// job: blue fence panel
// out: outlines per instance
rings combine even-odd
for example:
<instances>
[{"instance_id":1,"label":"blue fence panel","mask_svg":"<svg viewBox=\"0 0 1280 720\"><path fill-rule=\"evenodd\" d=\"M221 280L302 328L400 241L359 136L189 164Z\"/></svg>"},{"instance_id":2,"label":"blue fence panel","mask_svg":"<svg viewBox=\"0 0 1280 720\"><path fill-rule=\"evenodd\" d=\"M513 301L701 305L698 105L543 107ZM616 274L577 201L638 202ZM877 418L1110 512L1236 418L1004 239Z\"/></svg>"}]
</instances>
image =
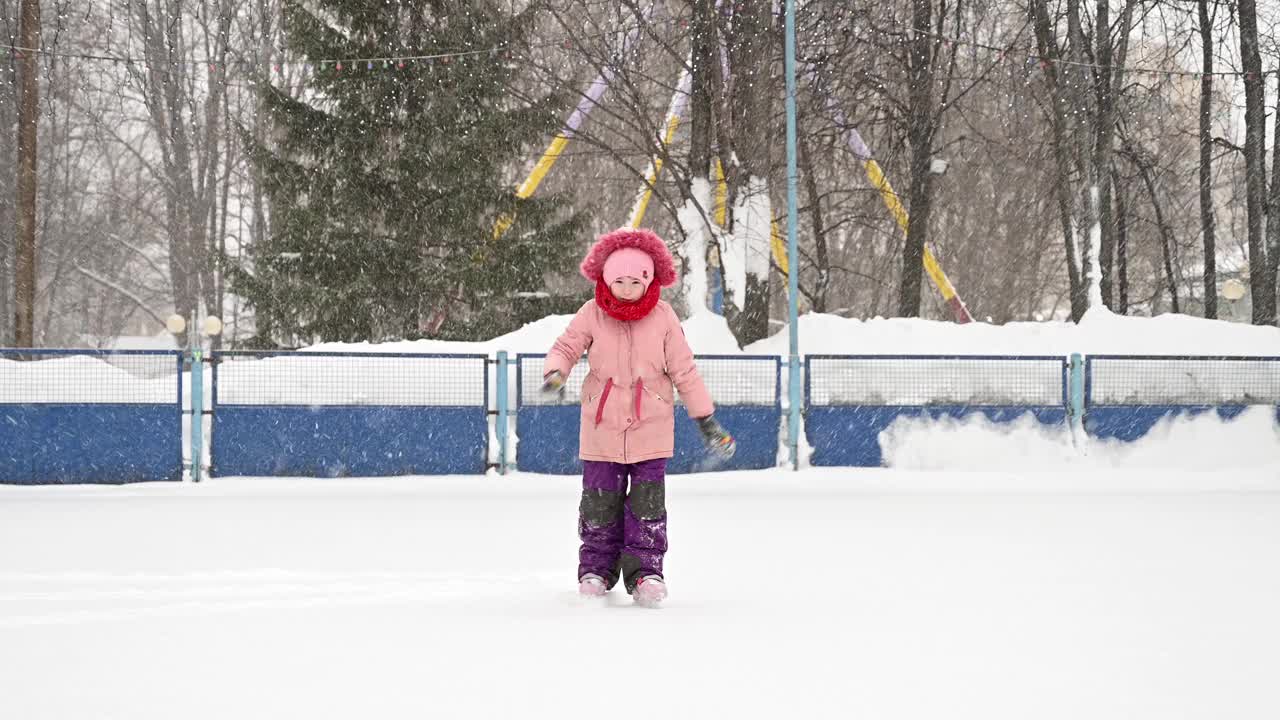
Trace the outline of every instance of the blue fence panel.
<instances>
[{"instance_id":1,"label":"blue fence panel","mask_svg":"<svg viewBox=\"0 0 1280 720\"><path fill-rule=\"evenodd\" d=\"M117 484L152 481L180 481L182 477L182 445L181 354L176 351L127 351L0 349L0 482L12 484L55 484L78 483Z\"/></svg>"},{"instance_id":2,"label":"blue fence panel","mask_svg":"<svg viewBox=\"0 0 1280 720\"><path fill-rule=\"evenodd\" d=\"M488 450L488 361L486 355L304 352L299 353L225 352L214 356L212 462L211 475L338 477L422 474L481 474L486 470Z\"/></svg>"},{"instance_id":3,"label":"blue fence panel","mask_svg":"<svg viewBox=\"0 0 1280 720\"><path fill-rule=\"evenodd\" d=\"M1000 356L812 355L805 357L805 436L812 449L811 465L877 467L885 464L878 436L898 420L923 417L960 419L979 414L996 423L1010 423L1029 414L1043 425L1067 427L1067 365L1063 357L1041 356Z\"/></svg>"},{"instance_id":4,"label":"blue fence panel","mask_svg":"<svg viewBox=\"0 0 1280 720\"><path fill-rule=\"evenodd\" d=\"M1087 357L1085 368L1085 429L1091 436L1129 442L1143 437L1162 420L1183 416L1193 417L1212 411L1224 420L1234 419L1251 406L1273 406L1280 421L1280 357L1236 356L1143 356L1100 355Z\"/></svg>"},{"instance_id":5,"label":"blue fence panel","mask_svg":"<svg viewBox=\"0 0 1280 720\"><path fill-rule=\"evenodd\" d=\"M716 417L735 438L738 450L732 460L720 461L707 454L696 425L676 396L674 454L668 463L668 473L681 473L720 470L769 468L776 465L781 421L780 388L780 359L776 356L744 356L700 355L695 358L700 372L716 405ZM578 363L568 378L564 398L542 398L540 392L544 354L519 354L517 358L517 436L516 465L522 471L555 474L581 474L582 464L578 456L581 409L581 388L588 371L585 360Z\"/></svg>"}]
</instances>

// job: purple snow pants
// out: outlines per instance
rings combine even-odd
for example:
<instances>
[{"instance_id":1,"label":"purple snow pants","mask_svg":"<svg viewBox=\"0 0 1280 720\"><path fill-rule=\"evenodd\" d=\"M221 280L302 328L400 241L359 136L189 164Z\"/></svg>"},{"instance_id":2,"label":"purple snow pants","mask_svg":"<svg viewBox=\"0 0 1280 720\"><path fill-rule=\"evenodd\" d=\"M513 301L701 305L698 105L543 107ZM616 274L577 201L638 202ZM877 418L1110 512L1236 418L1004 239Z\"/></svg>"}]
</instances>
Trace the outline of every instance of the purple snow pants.
<instances>
[{"instance_id":1,"label":"purple snow pants","mask_svg":"<svg viewBox=\"0 0 1280 720\"><path fill-rule=\"evenodd\" d=\"M631 464L593 461L584 461L583 489L579 517L579 533L581 541L578 576L593 573L603 578L607 587L612 588L621 577L628 592L632 592L641 577L651 574L661 576L664 555L667 549L667 522L665 506L665 457Z\"/></svg>"}]
</instances>

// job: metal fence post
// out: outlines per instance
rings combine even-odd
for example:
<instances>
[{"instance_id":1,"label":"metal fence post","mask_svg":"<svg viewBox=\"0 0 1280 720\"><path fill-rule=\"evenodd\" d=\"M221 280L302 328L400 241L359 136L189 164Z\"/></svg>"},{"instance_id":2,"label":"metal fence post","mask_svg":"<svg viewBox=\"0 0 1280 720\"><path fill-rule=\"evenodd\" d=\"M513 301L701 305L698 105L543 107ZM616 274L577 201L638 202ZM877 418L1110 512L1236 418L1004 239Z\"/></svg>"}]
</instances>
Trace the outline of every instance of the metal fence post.
<instances>
[{"instance_id":1,"label":"metal fence post","mask_svg":"<svg viewBox=\"0 0 1280 720\"><path fill-rule=\"evenodd\" d=\"M508 355L506 351L498 351L496 367L496 406L497 410L495 432L498 444L498 469L500 474L506 474L508 462L508 418L509 414L508 395Z\"/></svg>"},{"instance_id":2,"label":"metal fence post","mask_svg":"<svg viewBox=\"0 0 1280 720\"><path fill-rule=\"evenodd\" d=\"M789 456L793 470L798 470L800 462L800 452L799 448L802 401L800 360L797 355L793 354L789 357L788 366L788 396L789 400L788 429L787 437Z\"/></svg>"},{"instance_id":3,"label":"metal fence post","mask_svg":"<svg viewBox=\"0 0 1280 720\"><path fill-rule=\"evenodd\" d=\"M201 482L201 473L203 426L203 356L201 349L193 349L191 355L191 443L191 464L190 475L193 482Z\"/></svg>"},{"instance_id":4,"label":"metal fence post","mask_svg":"<svg viewBox=\"0 0 1280 720\"><path fill-rule=\"evenodd\" d=\"M797 192L798 167L797 163L796 56L795 0L784 0L784 76L785 80L787 227L789 272L788 277L789 317L789 406L788 440L793 470L799 470L799 427L801 418L800 395L798 316L800 262L798 250L798 206Z\"/></svg>"},{"instance_id":5,"label":"metal fence post","mask_svg":"<svg viewBox=\"0 0 1280 720\"><path fill-rule=\"evenodd\" d=\"M1084 368L1082 355L1078 353L1073 353L1070 358L1069 381L1069 414L1073 432L1077 432L1083 427L1084 401Z\"/></svg>"}]
</instances>

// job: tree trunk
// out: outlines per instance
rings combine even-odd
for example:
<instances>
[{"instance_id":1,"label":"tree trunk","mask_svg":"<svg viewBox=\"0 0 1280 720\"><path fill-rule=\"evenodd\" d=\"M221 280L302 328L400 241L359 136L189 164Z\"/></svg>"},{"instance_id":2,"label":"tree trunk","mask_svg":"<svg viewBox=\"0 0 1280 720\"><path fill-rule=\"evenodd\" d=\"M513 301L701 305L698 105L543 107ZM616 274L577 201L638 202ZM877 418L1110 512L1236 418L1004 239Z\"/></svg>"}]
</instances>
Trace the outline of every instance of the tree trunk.
<instances>
[{"instance_id":1,"label":"tree trunk","mask_svg":"<svg viewBox=\"0 0 1280 720\"><path fill-rule=\"evenodd\" d=\"M191 158L187 141L188 124L183 117L184 106L179 97L178 58L170 55L181 47L176 36L180 23L172 23L166 30L147 4L138 4L136 8L139 29L142 34L146 66L138 70L145 94L145 103L161 152L164 176L166 227L170 281L175 313L190 321L197 304L195 271L192 248L192 217L194 199L191 195ZM167 14L168 6L162 9Z\"/></svg>"},{"instance_id":2,"label":"tree trunk","mask_svg":"<svg viewBox=\"0 0 1280 720\"><path fill-rule=\"evenodd\" d=\"M1259 325L1274 325L1276 321L1276 289L1267 255L1263 230L1265 195L1265 116L1264 79L1258 45L1257 21L1255 0L1239 0L1238 7L1242 66L1244 71L1246 137L1245 142L1247 232L1252 304L1252 323Z\"/></svg>"},{"instance_id":3,"label":"tree trunk","mask_svg":"<svg viewBox=\"0 0 1280 720\"><path fill-rule=\"evenodd\" d=\"M1272 168L1267 229L1268 247L1271 281L1274 289L1271 296L1274 309L1276 300L1275 287L1280 280L1280 73L1277 73L1277 95L1273 146L1273 163Z\"/></svg>"},{"instance_id":4,"label":"tree trunk","mask_svg":"<svg viewBox=\"0 0 1280 720\"><path fill-rule=\"evenodd\" d=\"M904 317L916 317L920 314L923 255L932 208L932 188L934 176L931 170L932 148L936 128L933 104L934 88L932 18L932 0L912 0L912 35L909 48L908 69L910 82L908 112L908 143L910 147L910 184L908 192L908 229L903 249L898 314Z\"/></svg>"},{"instance_id":5,"label":"tree trunk","mask_svg":"<svg viewBox=\"0 0 1280 720\"><path fill-rule=\"evenodd\" d=\"M190 41L182 2L170 0L153 8L144 3L134 7L135 19L142 34L147 67L135 70L163 159L162 181L165 192L170 273L175 311L188 319L204 300L206 306L214 301L213 278L209 261L211 244L217 240L209 237L211 207L216 204L218 149L221 130L221 105L225 92L227 43L234 14L226 0L218 1L210 28L210 16L201 16L205 38L202 63L192 63L186 55ZM207 69L203 84L194 83L195 72ZM207 94L203 108L198 104L196 94L202 91Z\"/></svg>"},{"instance_id":6,"label":"tree trunk","mask_svg":"<svg viewBox=\"0 0 1280 720\"><path fill-rule=\"evenodd\" d=\"M1095 100L1098 109L1097 136L1094 146L1093 162L1097 172L1098 186L1097 197L1100 240L1097 259L1100 273L1099 281L1102 304L1111 307L1110 253L1113 242L1113 231L1111 213L1110 161L1115 123L1114 110L1115 102L1111 87L1114 55L1110 32L1109 0L1097 0L1094 36L1098 66L1095 78Z\"/></svg>"},{"instance_id":7,"label":"tree trunk","mask_svg":"<svg viewBox=\"0 0 1280 720\"><path fill-rule=\"evenodd\" d=\"M1099 264L1099 247L1094 244L1094 232L1098 233L1100 242L1100 168L1097 162L1097 130L1102 124L1098 121L1096 95L1089 93L1095 82L1088 65L1085 51L1088 45L1083 29L1081 0L1067 0L1068 44L1070 64L1063 71L1070 80L1068 86L1072 114L1076 119L1071 125L1072 148L1080 181L1074 227L1077 236L1083 281L1084 306L1086 310L1101 303L1101 274Z\"/></svg>"},{"instance_id":8,"label":"tree trunk","mask_svg":"<svg viewBox=\"0 0 1280 720\"><path fill-rule=\"evenodd\" d=\"M1117 305L1117 311L1121 314L1127 314L1129 309L1128 260L1127 254L1128 236L1128 214L1127 191L1126 186L1118 181L1118 175L1113 168L1112 173L1112 183L1114 191L1116 222L1116 268L1118 292Z\"/></svg>"},{"instance_id":9,"label":"tree trunk","mask_svg":"<svg viewBox=\"0 0 1280 720\"><path fill-rule=\"evenodd\" d=\"M1101 272L1101 291L1103 303L1107 308L1115 309L1113 276L1116 235L1113 189L1109 171L1102 174L1106 180L1100 199L1100 215L1101 237L1099 263Z\"/></svg>"},{"instance_id":10,"label":"tree trunk","mask_svg":"<svg viewBox=\"0 0 1280 720\"><path fill-rule=\"evenodd\" d=\"M199 292L208 315L221 318L222 309L220 304L215 260L225 227L226 201L235 150L233 139L224 132L224 109L227 81L227 65L228 41L235 12L232 0L218 0L214 44L209 49L212 59L216 61L208 72L208 96L206 100L204 138L197 169L204 168L195 192L198 198L197 211L204 213L198 219L198 230L193 240L194 244ZM225 168L221 177L218 171L221 160ZM226 145L225 158L220 150L222 143ZM225 200L220 204L218 200L220 189ZM219 207L221 207L222 221L218 222ZM215 338L211 346L219 347ZM208 221L207 232L204 225L207 216Z\"/></svg>"},{"instance_id":11,"label":"tree trunk","mask_svg":"<svg viewBox=\"0 0 1280 720\"><path fill-rule=\"evenodd\" d=\"M22 0L19 39L22 50L20 81L21 86L18 116L17 181L16 266L15 299L15 347L34 347L34 312L36 289L37 145L37 125L39 112L38 91L38 57L36 51L40 44L40 8L38 0Z\"/></svg>"},{"instance_id":12,"label":"tree trunk","mask_svg":"<svg viewBox=\"0 0 1280 720\"><path fill-rule=\"evenodd\" d=\"M772 213L768 190L773 123L771 113L773 98L773 53L772 4L767 0L744 0L737 7L733 20L734 39L730 46L730 60L735 81L733 85L733 130L735 154L739 164L733 232L739 242L745 244L745 284L743 305L737 313L728 317L736 339L743 347L768 335L770 276L769 267Z\"/></svg>"},{"instance_id":13,"label":"tree trunk","mask_svg":"<svg viewBox=\"0 0 1280 720\"><path fill-rule=\"evenodd\" d=\"M249 163L249 175L251 187L251 201L253 210L250 228L249 248L265 247L268 239L268 201L265 194L262 174L257 163ZM265 67L274 67L274 21L276 8L268 4L267 0L258 0L257 8L260 33L258 55ZM256 309L253 317L254 334L249 343L265 346L272 344L271 339L274 333L275 302L271 302ZM261 94L253 93L252 132L255 145L263 147L268 145L269 123ZM239 238L242 249L245 239Z\"/></svg>"},{"instance_id":14,"label":"tree trunk","mask_svg":"<svg viewBox=\"0 0 1280 720\"><path fill-rule=\"evenodd\" d=\"M711 243L716 181L712 172L714 125L711 89L714 83L717 42L714 5L712 0L692 0L689 117L690 146L687 173L681 188L682 198L685 206L680 215L685 241L680 248L684 266L682 288L689 315L708 309L708 249ZM713 272L722 272L720 267Z\"/></svg>"},{"instance_id":15,"label":"tree trunk","mask_svg":"<svg viewBox=\"0 0 1280 720\"><path fill-rule=\"evenodd\" d=\"M830 275L830 266L826 235L826 228L823 218L821 198L818 189L807 138L800 137L797 142L800 153L800 162L799 173L803 179L809 203L815 249L815 268L817 277L812 291L809 295L812 311L818 313L827 313L827 297Z\"/></svg>"},{"instance_id":16,"label":"tree trunk","mask_svg":"<svg viewBox=\"0 0 1280 720\"><path fill-rule=\"evenodd\" d=\"M1212 146L1211 123L1213 79L1213 37L1207 0L1198 0L1199 30L1202 47L1202 69L1199 112L1199 189L1200 221L1203 244L1203 274L1204 318L1216 319L1218 315L1216 279L1216 223L1212 195Z\"/></svg>"},{"instance_id":17,"label":"tree trunk","mask_svg":"<svg viewBox=\"0 0 1280 720\"><path fill-rule=\"evenodd\" d=\"M715 69L717 41L715 19L714 0L692 0L691 41L691 94L689 107L690 125L689 177L710 177L711 167L713 129L712 100L711 90Z\"/></svg>"},{"instance_id":18,"label":"tree trunk","mask_svg":"<svg viewBox=\"0 0 1280 720\"><path fill-rule=\"evenodd\" d=\"M1173 246L1172 233L1165 219L1163 209L1157 193L1151 168L1147 160L1133 151L1133 157L1140 173L1152 204L1162 245L1162 255L1167 286L1171 303L1172 312L1181 313L1177 287L1177 278L1173 267L1172 250Z\"/></svg>"},{"instance_id":19,"label":"tree trunk","mask_svg":"<svg viewBox=\"0 0 1280 720\"><path fill-rule=\"evenodd\" d=\"M17 166L14 153L16 141L16 109L18 104L17 87L13 60L0 66L0 71L6 75L4 82L0 82L0 100L0 346L6 347L14 345L13 324L17 316L12 301L12 282L15 278L14 258L16 223L14 207L17 196L15 180ZM4 27L11 27L15 24L10 5L6 2L0 4L0 14Z\"/></svg>"},{"instance_id":20,"label":"tree trunk","mask_svg":"<svg viewBox=\"0 0 1280 720\"><path fill-rule=\"evenodd\" d=\"M1062 84L1058 69L1060 57L1054 37L1046 0L1031 0L1030 7L1042 67L1051 97L1050 117L1052 132L1052 146L1055 162L1054 188L1058 207L1066 254L1072 319L1078 322L1087 309L1087 289L1084 283L1080 251L1077 241L1072 192L1072 156L1067 118L1073 111Z\"/></svg>"}]
</instances>

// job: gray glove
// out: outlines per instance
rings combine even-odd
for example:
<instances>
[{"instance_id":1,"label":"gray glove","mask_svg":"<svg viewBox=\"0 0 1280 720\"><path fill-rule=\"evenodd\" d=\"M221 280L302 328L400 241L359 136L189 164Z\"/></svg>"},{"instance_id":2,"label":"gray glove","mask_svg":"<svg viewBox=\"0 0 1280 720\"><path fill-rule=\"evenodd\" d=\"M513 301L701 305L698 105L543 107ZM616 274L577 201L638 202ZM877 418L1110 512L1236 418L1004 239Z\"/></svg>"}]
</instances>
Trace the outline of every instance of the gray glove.
<instances>
[{"instance_id":1,"label":"gray glove","mask_svg":"<svg viewBox=\"0 0 1280 720\"><path fill-rule=\"evenodd\" d=\"M563 397L565 390L565 379L559 370L554 370L544 377L544 382L541 388L541 394L545 397L549 397L555 395Z\"/></svg>"},{"instance_id":2,"label":"gray glove","mask_svg":"<svg viewBox=\"0 0 1280 720\"><path fill-rule=\"evenodd\" d=\"M736 443L733 437L727 433L714 417L714 415L696 419L700 433L709 452L725 460L732 458L736 451Z\"/></svg>"}]
</instances>

